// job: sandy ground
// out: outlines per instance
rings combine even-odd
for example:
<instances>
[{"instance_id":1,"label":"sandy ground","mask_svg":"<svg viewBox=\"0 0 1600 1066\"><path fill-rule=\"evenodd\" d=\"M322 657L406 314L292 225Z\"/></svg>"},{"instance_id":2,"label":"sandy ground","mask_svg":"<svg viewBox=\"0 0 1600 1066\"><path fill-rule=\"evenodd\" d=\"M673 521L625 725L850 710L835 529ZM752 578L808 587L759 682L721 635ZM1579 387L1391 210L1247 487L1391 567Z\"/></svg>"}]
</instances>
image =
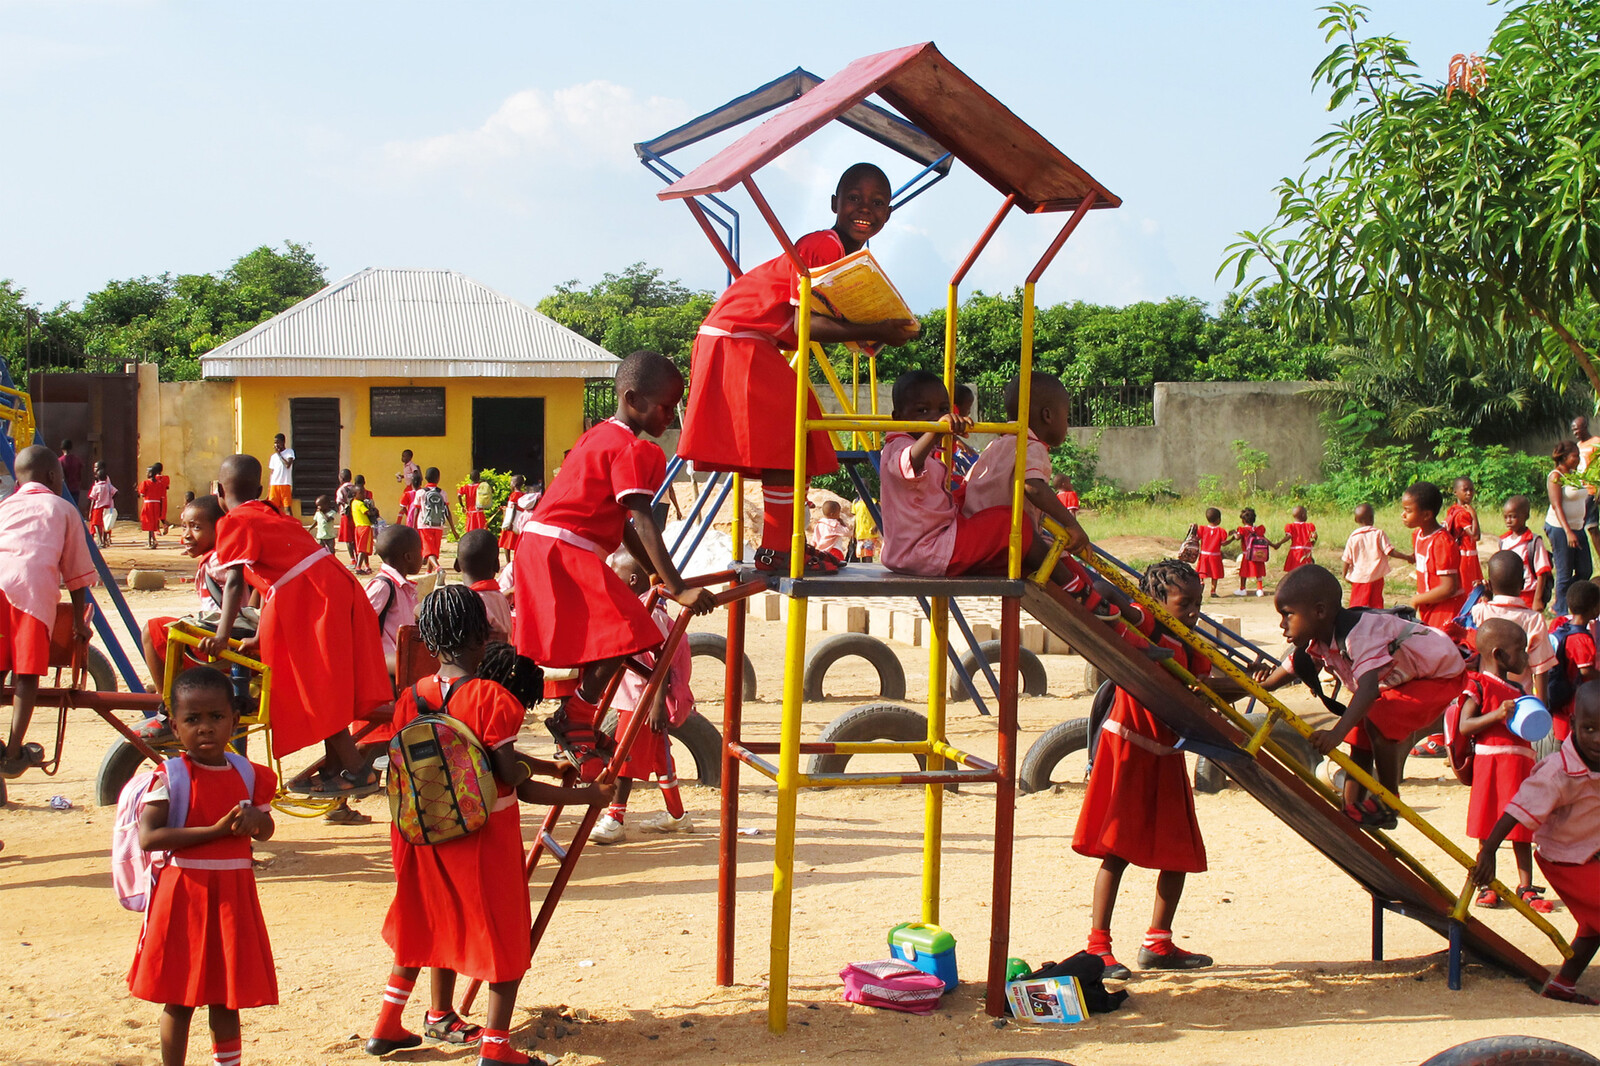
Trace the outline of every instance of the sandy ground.
<instances>
[{"instance_id":1,"label":"sandy ground","mask_svg":"<svg viewBox=\"0 0 1600 1066\"><path fill-rule=\"evenodd\" d=\"M689 787L685 799L700 828L693 836L636 837L619 847L590 849L522 988L514 1041L568 1064L800 1064L817 1062L967 1064L1004 1056L1047 1056L1087 1066L1276 1064L1410 1066L1459 1041L1507 1032L1542 1035L1600 1052L1600 1012L1540 1001L1519 982L1474 964L1460 993L1446 989L1442 940L1418 924L1388 920L1388 963L1368 962L1368 902L1361 890L1237 789L1197 798L1212 869L1191 878L1177 925L1181 944L1216 956L1216 968L1179 975L1135 975L1127 1009L1072 1028L996 1024L982 1012L981 976L988 938L993 789L978 786L947 798L942 923L955 934L964 983L928 1018L847 1006L835 974L845 962L885 957L887 928L918 916L921 794L914 790L835 791L802 795L795 894L791 1031L777 1038L764 1025L774 789L746 774L740 823L760 833L741 839L736 985L719 989L713 982L716 792ZM123 980L140 921L113 901L106 867L112 809L93 807L93 777L112 732L86 711L72 714L61 774L15 780L0 825L0 943L11 959L0 972L1 1061L24 1063L158 1063L157 1007L128 998ZM289 1064L359 1063L389 961L378 933L391 893L383 800L359 801L380 823L346 829L280 815L258 881L278 964L282 1004L244 1013L246 1061ZM1039 964L1082 947L1095 864L1069 851L1082 786L1018 799L1012 953ZM1079 658L1047 656L1052 695L1023 701L1021 751L1051 724L1087 713ZM782 636L779 623L750 624L761 698L746 707L750 736L775 736ZM1406 794L1440 826L1459 834L1467 796L1436 761L1412 760ZM1131 964L1148 918L1153 874L1130 871L1113 927L1120 955ZM828 687L841 695L807 709L807 734L872 694L868 677L841 664ZM992 754L993 726L963 703L951 710L954 743ZM1268 600L1225 600L1219 605L1263 641L1276 634ZM184 610L189 593L183 588L129 595L139 617ZM1504 910L1490 920L1529 952L1555 962L1552 947ZM117 551L113 562L158 561L177 578L188 570L175 551ZM405 1062L473 1062L470 1053L429 1048L394 1056ZM915 695L927 675L923 653L898 646ZM631 820L659 809L659 798L641 791ZM548 750L542 729L529 725L523 747ZM200 1018L189 1062L208 1050ZM51 810L51 795L69 798L71 811ZM695 686L709 702L717 684L705 679ZM1561 909L1554 921L1570 935L1572 919ZM550 871L535 875L537 901ZM407 1019L420 1023L420 995ZM1600 995L1600 975L1582 986ZM1438 863L1447 884L1460 875Z\"/></svg>"}]
</instances>

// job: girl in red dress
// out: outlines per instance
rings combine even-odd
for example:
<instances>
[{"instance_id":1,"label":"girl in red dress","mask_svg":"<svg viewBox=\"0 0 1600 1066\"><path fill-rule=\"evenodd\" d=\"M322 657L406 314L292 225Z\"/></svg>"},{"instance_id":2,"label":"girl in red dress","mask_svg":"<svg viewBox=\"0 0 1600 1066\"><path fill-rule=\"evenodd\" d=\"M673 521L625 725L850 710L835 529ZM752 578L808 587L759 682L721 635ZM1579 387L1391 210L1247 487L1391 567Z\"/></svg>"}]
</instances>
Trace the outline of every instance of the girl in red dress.
<instances>
[{"instance_id":1,"label":"girl in red dress","mask_svg":"<svg viewBox=\"0 0 1600 1066\"><path fill-rule=\"evenodd\" d=\"M159 502L159 519L161 535L166 536L170 531L170 523L167 517L168 499L170 491L170 477L164 474L164 465L158 461L151 468L152 474L151 478L156 497Z\"/></svg>"},{"instance_id":2,"label":"girl in red dress","mask_svg":"<svg viewBox=\"0 0 1600 1066\"><path fill-rule=\"evenodd\" d=\"M723 293L701 326L693 348L690 395L677 454L694 462L697 472L730 471L761 478L763 489L763 535L753 560L759 569L788 571L794 514L794 422L796 375L782 353L797 344L798 274L788 255L781 255L739 276ZM799 258L811 269L828 265L859 249L887 223L891 209L891 186L880 168L860 162L845 170L831 203L837 220L831 229L809 233L794 243ZM817 312L810 319L810 339L821 344L851 341L900 346L918 335L920 325L915 319L852 323ZM838 463L825 431L809 433L807 473L812 476L836 471ZM836 571L840 563L812 549L807 552L807 571ZM815 398L809 401L810 418L821 417Z\"/></svg>"},{"instance_id":3,"label":"girl in red dress","mask_svg":"<svg viewBox=\"0 0 1600 1066\"><path fill-rule=\"evenodd\" d=\"M1201 547L1195 568L1199 578L1211 581L1210 594L1213 599L1218 596L1217 583L1224 575L1221 549L1235 537L1221 526L1221 511L1213 506L1205 511L1206 524L1196 529Z\"/></svg>"},{"instance_id":4,"label":"girl in red dress","mask_svg":"<svg viewBox=\"0 0 1600 1066\"><path fill-rule=\"evenodd\" d=\"M1177 738L1154 714L1119 687L1111 710L1102 727L1072 846L1077 853L1102 860L1094 890L1087 950L1103 958L1108 978L1127 978L1130 971L1113 956L1110 924L1122 875L1130 864L1159 871L1151 924L1138 954L1141 969L1189 969L1212 965L1212 958L1176 947L1172 940L1171 925L1189 872L1202 872L1208 867L1183 753L1175 747ZM1141 578L1141 589L1189 628L1199 619L1203 583L1193 568L1175 559L1153 564ZM1156 624L1147 612L1141 628L1158 646L1170 649L1178 663L1200 678L1208 676L1210 663ZM1227 699L1233 692L1220 678L1207 684Z\"/></svg>"},{"instance_id":5,"label":"girl in red dress","mask_svg":"<svg viewBox=\"0 0 1600 1066\"><path fill-rule=\"evenodd\" d=\"M518 507L519 502L525 494L526 481L523 475L517 474L511 478L511 490L501 516L501 527L498 539L498 547L504 551L507 563L512 562L520 533L519 524L525 521L525 512Z\"/></svg>"},{"instance_id":6,"label":"girl in red dress","mask_svg":"<svg viewBox=\"0 0 1600 1066\"><path fill-rule=\"evenodd\" d=\"M1442 524L1456 543L1460 556L1459 569L1460 589L1469 594L1485 581L1478 546L1481 536L1479 519L1474 506L1475 486L1470 477L1458 477L1453 484L1454 503L1447 510Z\"/></svg>"},{"instance_id":7,"label":"girl in red dress","mask_svg":"<svg viewBox=\"0 0 1600 1066\"><path fill-rule=\"evenodd\" d=\"M164 517L162 513L164 502L161 489L155 480L158 471L153 465L147 469L147 476L135 487L140 500L139 518L141 531L147 532L147 548L157 548L156 532L161 526Z\"/></svg>"},{"instance_id":8,"label":"girl in red dress","mask_svg":"<svg viewBox=\"0 0 1600 1066\"><path fill-rule=\"evenodd\" d=\"M1258 543L1271 547L1265 525L1257 525L1257 515L1253 508L1245 507L1240 514L1241 525L1232 534L1240 542L1241 550L1239 569L1239 588L1235 595L1242 596L1247 595L1247 581L1253 577L1258 585L1255 592L1258 597L1265 596L1264 581L1267 566L1266 561L1251 561L1248 556L1254 544Z\"/></svg>"},{"instance_id":9,"label":"girl in red dress","mask_svg":"<svg viewBox=\"0 0 1600 1066\"><path fill-rule=\"evenodd\" d=\"M641 432L658 437L670 424L684 389L682 375L668 358L653 352L636 352L621 363L616 379L617 413L581 436L526 525L514 561L517 651L546 668L583 668L577 689L546 724L585 780L594 780L606 763L600 751L607 742L597 728L595 703L624 657L660 645L661 633L641 602L604 562L626 540L631 553L648 564L674 600L699 615L711 612L717 601L706 589L686 589L652 515L651 499L665 477L665 457L658 445L638 439Z\"/></svg>"},{"instance_id":10,"label":"girl in red dress","mask_svg":"<svg viewBox=\"0 0 1600 1066\"><path fill-rule=\"evenodd\" d=\"M1528 742L1511 731L1507 723L1522 689L1505 679L1527 670L1527 633L1507 618L1489 618L1479 627L1476 638L1480 661L1479 671L1468 671L1461 699L1457 729L1461 735L1473 737L1472 779L1467 821L1467 836L1485 842L1535 764L1536 752ZM1519 823L1506 838L1511 841L1518 874L1517 895L1536 911L1548 913L1554 906L1532 882L1533 866L1532 831ZM1478 906L1497 907L1500 901L1493 889L1485 887L1476 898Z\"/></svg>"},{"instance_id":11,"label":"girl in red dress","mask_svg":"<svg viewBox=\"0 0 1600 1066\"><path fill-rule=\"evenodd\" d=\"M1279 548L1287 543L1291 546L1284 563L1284 572L1287 573L1299 567L1313 562L1312 549L1319 539L1315 525L1309 522L1306 507L1297 505L1292 512L1293 521L1284 526L1285 536L1272 545Z\"/></svg>"},{"instance_id":12,"label":"girl in red dress","mask_svg":"<svg viewBox=\"0 0 1600 1066\"><path fill-rule=\"evenodd\" d=\"M383 927L383 937L395 955L376 1026L365 1050L374 1056L420 1045L423 1036L403 1029L402 1013L422 967L431 968L432 1007L424 1017L425 1034L432 1039L457 1044L479 1043L481 1064L536 1062L511 1047L509 1034L518 986L530 963L531 908L523 872L524 856L518 802L571 805L600 805L613 795L613 785L566 788L529 781L535 771L557 772L556 766L519 755L513 746L524 717L524 705L499 683L475 677L485 656L489 625L481 598L462 584L439 587L424 600L416 618L418 636L441 663L438 673L403 693L396 702L394 725L398 731L419 715L419 699L435 710L448 706L448 714L471 730L489 752L495 776L497 799L487 825L471 835L437 845L411 845L392 827L391 852L397 889ZM484 981L489 989L486 1023L482 1028L463 1022L452 1006L457 973Z\"/></svg>"},{"instance_id":13,"label":"girl in red dress","mask_svg":"<svg viewBox=\"0 0 1600 1066\"><path fill-rule=\"evenodd\" d=\"M218 670L203 665L182 673L174 684L170 719L183 754L154 771L139 817L139 845L145 851L170 853L164 864L157 866L137 950L126 980L133 997L164 1004L161 1026L163 1062L184 1062L194 1008L208 1006L216 1064L238 1066L240 1059L240 1009L278 1003L274 961L252 874L250 840L269 840L275 830L269 807L276 790L273 771L226 752L237 723L231 681ZM171 812L174 792L187 783L187 802L184 811Z\"/></svg>"},{"instance_id":14,"label":"girl in red dress","mask_svg":"<svg viewBox=\"0 0 1600 1066\"><path fill-rule=\"evenodd\" d=\"M339 516L337 538L339 542L346 545L349 557L353 564L355 557L355 528L351 510L352 503L359 494L349 469L340 469L340 484L335 495L335 506Z\"/></svg>"}]
</instances>

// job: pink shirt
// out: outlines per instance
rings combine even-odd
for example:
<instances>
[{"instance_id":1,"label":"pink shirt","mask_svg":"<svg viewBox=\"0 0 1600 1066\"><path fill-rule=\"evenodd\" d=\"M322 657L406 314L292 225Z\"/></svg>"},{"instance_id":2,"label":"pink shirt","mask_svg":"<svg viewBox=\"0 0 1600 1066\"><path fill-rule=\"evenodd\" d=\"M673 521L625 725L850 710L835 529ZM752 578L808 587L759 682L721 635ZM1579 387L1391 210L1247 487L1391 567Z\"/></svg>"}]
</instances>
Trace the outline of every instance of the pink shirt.
<instances>
[{"instance_id":1,"label":"pink shirt","mask_svg":"<svg viewBox=\"0 0 1600 1066\"><path fill-rule=\"evenodd\" d=\"M94 482L89 491L89 501L91 506L95 508L110 508L114 506L116 491L109 479Z\"/></svg>"},{"instance_id":2,"label":"pink shirt","mask_svg":"<svg viewBox=\"0 0 1600 1066\"><path fill-rule=\"evenodd\" d=\"M1600 850L1600 773L1590 770L1577 753L1573 740L1570 736L1558 751L1539 762L1508 804L1505 812L1532 830L1543 857L1557 862L1580 864L1590 861Z\"/></svg>"},{"instance_id":3,"label":"pink shirt","mask_svg":"<svg viewBox=\"0 0 1600 1066\"><path fill-rule=\"evenodd\" d=\"M0 502L0 590L15 608L42 622L48 628L53 627L62 585L70 591L96 584L97 577L86 539L83 520L76 507L41 483L21 483L12 495Z\"/></svg>"},{"instance_id":4,"label":"pink shirt","mask_svg":"<svg viewBox=\"0 0 1600 1066\"><path fill-rule=\"evenodd\" d=\"M1473 605L1471 616L1479 628L1488 618L1502 618L1512 621L1528 634L1528 675L1547 672L1554 667L1556 659L1549 637L1549 631L1541 611L1526 607L1520 595L1514 596L1494 596L1490 600Z\"/></svg>"},{"instance_id":5,"label":"pink shirt","mask_svg":"<svg viewBox=\"0 0 1600 1066\"><path fill-rule=\"evenodd\" d=\"M1384 531L1375 526L1359 526L1350 534L1343 551L1343 561L1350 564L1348 580L1353 583L1367 583L1384 577L1390 570L1388 552L1392 550L1392 544Z\"/></svg>"},{"instance_id":6,"label":"pink shirt","mask_svg":"<svg viewBox=\"0 0 1600 1066\"><path fill-rule=\"evenodd\" d=\"M490 628L490 641L509 642L511 638L512 616L509 600L506 595L500 588L496 579L492 578L470 584L470 589L478 594L484 605Z\"/></svg>"},{"instance_id":7,"label":"pink shirt","mask_svg":"<svg viewBox=\"0 0 1600 1066\"><path fill-rule=\"evenodd\" d=\"M969 516L992 507L1011 507L1014 475L1016 440L1008 436L1001 436L992 441L984 448L968 473L962 512ZM1049 449L1030 429L1027 443L1025 479L1049 482L1052 472ZM1025 503L1025 512L1036 522L1039 510Z\"/></svg>"},{"instance_id":8,"label":"pink shirt","mask_svg":"<svg viewBox=\"0 0 1600 1066\"><path fill-rule=\"evenodd\" d=\"M912 574L942 575L947 571L956 540L958 512L954 499L946 486L947 472L936 451L929 455L920 474L913 469L908 453L916 438L908 433L887 434L880 461L881 495L884 541L881 560L888 569Z\"/></svg>"},{"instance_id":9,"label":"pink shirt","mask_svg":"<svg viewBox=\"0 0 1600 1066\"><path fill-rule=\"evenodd\" d=\"M381 636L385 656L397 652L397 635L400 627L414 624L418 598L415 583L385 562L378 573L365 587L367 598L381 619Z\"/></svg>"},{"instance_id":10,"label":"pink shirt","mask_svg":"<svg viewBox=\"0 0 1600 1066\"><path fill-rule=\"evenodd\" d=\"M1312 658L1329 669L1350 689L1356 689L1361 676L1378 669L1380 686L1391 689L1420 678L1453 678L1465 672L1465 665L1455 644L1441 632L1385 612L1371 611L1362 616L1348 636L1343 650L1313 641L1307 649Z\"/></svg>"},{"instance_id":11,"label":"pink shirt","mask_svg":"<svg viewBox=\"0 0 1600 1066\"><path fill-rule=\"evenodd\" d=\"M695 709L695 699L690 684L693 658L688 639L683 639L678 645L667 677L665 698L669 722L674 726L681 725ZM637 710L648 680L625 667L612 703L619 710L633 711ZM652 610L652 617L664 636L670 632L671 621L663 605L659 603ZM646 651L636 655L644 665L653 667L655 660L654 652ZM640 596L641 602L649 597L647 592Z\"/></svg>"},{"instance_id":12,"label":"pink shirt","mask_svg":"<svg viewBox=\"0 0 1600 1066\"><path fill-rule=\"evenodd\" d=\"M852 528L842 520L823 517L811 525L811 542L814 547L822 551L833 549L843 552L847 549L852 537Z\"/></svg>"}]
</instances>

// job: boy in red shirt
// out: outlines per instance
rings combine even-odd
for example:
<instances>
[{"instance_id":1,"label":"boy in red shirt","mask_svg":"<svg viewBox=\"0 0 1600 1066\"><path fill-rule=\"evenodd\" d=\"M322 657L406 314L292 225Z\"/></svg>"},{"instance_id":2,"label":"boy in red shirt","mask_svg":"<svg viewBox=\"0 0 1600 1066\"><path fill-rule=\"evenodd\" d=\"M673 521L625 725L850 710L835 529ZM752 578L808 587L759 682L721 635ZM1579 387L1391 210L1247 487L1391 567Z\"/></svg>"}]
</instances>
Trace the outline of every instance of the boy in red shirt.
<instances>
[{"instance_id":1,"label":"boy in red shirt","mask_svg":"<svg viewBox=\"0 0 1600 1066\"><path fill-rule=\"evenodd\" d=\"M1418 481L1404 492L1401 501L1402 524L1413 531L1413 553L1396 553L1415 565L1418 593L1410 602L1422 623L1441 629L1454 620L1466 599L1460 580L1460 554L1455 540L1438 522L1436 517L1442 505L1442 494L1436 485Z\"/></svg>"},{"instance_id":2,"label":"boy in red shirt","mask_svg":"<svg viewBox=\"0 0 1600 1066\"><path fill-rule=\"evenodd\" d=\"M603 560L626 541L635 558L646 559L672 599L698 615L716 609L715 597L706 589L686 589L652 515L651 498L664 479L666 462L662 449L638 435L658 436L670 425L684 391L683 377L670 360L656 352L640 351L628 357L617 370L617 413L580 436L526 527L514 561L516 613L515 640L518 651L545 668L582 668L578 688L546 724L585 780L594 780L605 766L595 704L624 657L660 645L661 633L644 606Z\"/></svg>"},{"instance_id":3,"label":"boy in red shirt","mask_svg":"<svg viewBox=\"0 0 1600 1066\"><path fill-rule=\"evenodd\" d=\"M1080 499L1070 478L1065 473L1059 473L1054 476L1053 485L1057 498L1064 508L1075 517L1080 509Z\"/></svg>"}]
</instances>

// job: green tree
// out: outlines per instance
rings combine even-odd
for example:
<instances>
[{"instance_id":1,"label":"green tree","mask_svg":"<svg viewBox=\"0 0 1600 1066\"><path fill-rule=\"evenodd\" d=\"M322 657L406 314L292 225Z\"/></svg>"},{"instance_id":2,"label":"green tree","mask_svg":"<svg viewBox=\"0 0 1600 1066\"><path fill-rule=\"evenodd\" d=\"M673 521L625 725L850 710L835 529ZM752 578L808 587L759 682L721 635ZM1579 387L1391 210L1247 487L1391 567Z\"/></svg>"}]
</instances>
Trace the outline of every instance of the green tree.
<instances>
[{"instance_id":1,"label":"green tree","mask_svg":"<svg viewBox=\"0 0 1600 1066\"><path fill-rule=\"evenodd\" d=\"M1346 112L1316 143L1308 161L1319 169L1280 181L1278 216L1265 230L1241 233L1218 274L1232 266L1240 283L1261 263L1283 287L1290 319L1326 330L1333 341L1373 344L1393 357L1421 365L1438 344L1476 359L1530 367L1559 386L1580 371L1600 395L1595 356L1600 334L1600 221L1594 209L1600 161L1600 5L1591 0L1536 0L1511 7L1497 28L1483 61L1484 86L1462 78L1448 86L1422 77L1399 38L1363 35L1369 11L1354 2L1328 5L1321 24L1334 48L1314 71L1313 82L1329 90L1329 110Z\"/></svg>"},{"instance_id":2,"label":"green tree","mask_svg":"<svg viewBox=\"0 0 1600 1066\"><path fill-rule=\"evenodd\" d=\"M689 289L679 281L663 279L663 271L640 262L627 267L621 274L606 273L597 284L584 289L576 279L559 286L536 306L539 312L621 357L643 348L659 351L687 370L695 335L715 299L710 292Z\"/></svg>"}]
</instances>

